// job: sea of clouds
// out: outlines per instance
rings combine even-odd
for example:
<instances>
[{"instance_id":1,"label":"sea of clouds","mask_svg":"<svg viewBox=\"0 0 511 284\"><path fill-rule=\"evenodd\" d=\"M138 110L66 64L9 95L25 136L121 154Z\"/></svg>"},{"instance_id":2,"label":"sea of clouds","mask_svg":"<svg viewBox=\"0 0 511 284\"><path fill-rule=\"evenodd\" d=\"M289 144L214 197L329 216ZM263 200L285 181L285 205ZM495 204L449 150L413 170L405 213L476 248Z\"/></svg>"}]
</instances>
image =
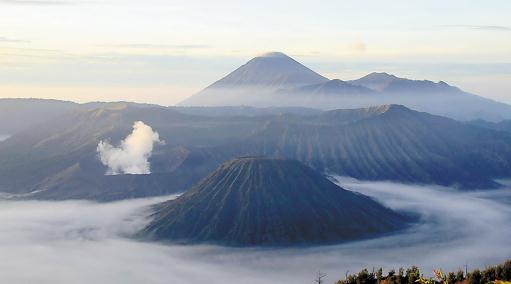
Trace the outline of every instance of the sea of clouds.
<instances>
[{"instance_id":1,"label":"sea of clouds","mask_svg":"<svg viewBox=\"0 0 511 284\"><path fill-rule=\"evenodd\" d=\"M511 256L511 187L495 191L459 192L446 188L406 185L383 182L363 182L339 177L339 182L343 187L370 195L394 209L416 212L420 217L419 223L400 233L380 238L325 247L284 249L257 249L227 248L208 246L179 246L137 241L130 237L148 222L148 205L173 197L164 197L123 201L103 204L83 201L50 202L36 201L0 201L0 283L184 283L311 283L318 269L328 274L326 281L331 283L344 277L346 271L356 272L365 267L369 268L382 266L387 270L401 266L419 265L427 274L432 268L457 269L467 264L469 269L498 263Z\"/></svg>"}]
</instances>

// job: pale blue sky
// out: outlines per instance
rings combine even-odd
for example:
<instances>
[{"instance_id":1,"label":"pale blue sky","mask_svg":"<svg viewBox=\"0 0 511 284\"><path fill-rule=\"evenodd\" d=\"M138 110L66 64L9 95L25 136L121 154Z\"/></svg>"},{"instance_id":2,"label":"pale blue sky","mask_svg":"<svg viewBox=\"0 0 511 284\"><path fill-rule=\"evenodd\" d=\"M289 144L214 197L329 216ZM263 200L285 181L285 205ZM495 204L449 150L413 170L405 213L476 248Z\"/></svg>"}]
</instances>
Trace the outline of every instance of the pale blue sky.
<instances>
[{"instance_id":1,"label":"pale blue sky","mask_svg":"<svg viewBox=\"0 0 511 284\"><path fill-rule=\"evenodd\" d=\"M511 103L511 1L439 1L433 0L359 1L227 1L89 0L0 0L0 97L44 97L81 101L104 100L129 100L167 104L173 104L199 90L256 55L268 51L281 51L287 53L316 71L330 78L352 79L373 71L386 71L400 76L420 79L443 80L480 95Z\"/></svg>"}]
</instances>

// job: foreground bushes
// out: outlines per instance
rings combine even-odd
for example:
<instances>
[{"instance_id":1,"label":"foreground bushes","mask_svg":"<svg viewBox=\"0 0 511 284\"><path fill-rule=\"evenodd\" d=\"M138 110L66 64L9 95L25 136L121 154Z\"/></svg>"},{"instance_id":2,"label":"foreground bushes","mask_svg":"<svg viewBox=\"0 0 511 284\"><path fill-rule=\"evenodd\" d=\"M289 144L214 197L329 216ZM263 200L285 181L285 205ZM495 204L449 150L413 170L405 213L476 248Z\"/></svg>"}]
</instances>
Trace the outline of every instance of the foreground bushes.
<instances>
[{"instance_id":1,"label":"foreground bushes","mask_svg":"<svg viewBox=\"0 0 511 284\"><path fill-rule=\"evenodd\" d=\"M397 272L394 270L389 271L387 275L383 275L383 268L370 272L365 268L357 274L350 275L344 280L337 281L336 284L417 284L453 284L457 283L470 284L503 283L507 281L511 281L511 260L505 261L505 263L489 267L481 271L477 269L467 273L461 270L445 274L440 270L434 270L435 278L424 278L418 267L414 266L405 270L401 267Z\"/></svg>"}]
</instances>

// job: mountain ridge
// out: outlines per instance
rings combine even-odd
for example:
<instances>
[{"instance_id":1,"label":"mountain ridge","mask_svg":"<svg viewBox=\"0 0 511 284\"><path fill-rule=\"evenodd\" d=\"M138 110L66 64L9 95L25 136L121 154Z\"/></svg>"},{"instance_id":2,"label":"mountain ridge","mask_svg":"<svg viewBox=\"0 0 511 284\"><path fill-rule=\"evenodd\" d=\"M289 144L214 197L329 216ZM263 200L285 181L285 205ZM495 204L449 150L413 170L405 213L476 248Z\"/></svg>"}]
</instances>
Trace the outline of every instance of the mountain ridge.
<instances>
[{"instance_id":1,"label":"mountain ridge","mask_svg":"<svg viewBox=\"0 0 511 284\"><path fill-rule=\"evenodd\" d=\"M341 108L360 108L374 105L391 104L402 104L415 109L464 121L483 119L496 122L500 120L511 119L511 105L474 95L463 91L442 81L436 82L425 80L413 80L399 77L383 72L374 72L355 80L344 81L337 79L329 80L282 53L271 53L266 56L256 57L229 74L198 93L185 100L177 105L200 106L233 106L240 105L262 107L272 106L285 107L308 107L329 110ZM280 64L280 60L291 62L307 74L306 79L300 80L301 76L293 77L292 84L285 83L293 73L285 68L286 64ZM263 72L258 67L260 61L270 61L275 64L266 65ZM259 79L261 84L255 84Z\"/></svg>"},{"instance_id":2,"label":"mountain ridge","mask_svg":"<svg viewBox=\"0 0 511 284\"><path fill-rule=\"evenodd\" d=\"M337 110L319 113L272 113L254 116L199 116L200 108L192 115L183 114L173 108L127 105L117 105L95 110L84 110L68 114L19 133L0 143L0 191L12 194L24 194L45 189L32 197L54 199L81 198L101 200L113 198L104 188L113 178L103 178L106 169L97 156L98 141L110 140L115 146L130 133L134 121L142 121L153 128L166 143L155 147L149 160L151 172L162 176L154 176L154 181L163 181L166 174L169 180L179 174L184 177L179 186L167 190L174 192L186 190L185 186L197 182L224 161L240 156L253 155L277 156L296 159L318 171L354 177L363 180L385 180L408 183L436 184L464 189L483 189L499 186L493 179L509 177L511 170L511 134L469 125L450 119L417 111L398 105L388 105L359 109ZM158 194L157 186L154 191L142 187L148 178L119 178L120 183L126 182L126 189L140 190L140 196ZM123 192L120 188L114 197L122 198ZM126 191L127 196L135 196L135 193ZM75 190L67 190L71 185L76 186ZM87 195L88 189L95 194ZM68 171L78 164L74 171ZM137 189L133 185L142 186Z\"/></svg>"}]
</instances>

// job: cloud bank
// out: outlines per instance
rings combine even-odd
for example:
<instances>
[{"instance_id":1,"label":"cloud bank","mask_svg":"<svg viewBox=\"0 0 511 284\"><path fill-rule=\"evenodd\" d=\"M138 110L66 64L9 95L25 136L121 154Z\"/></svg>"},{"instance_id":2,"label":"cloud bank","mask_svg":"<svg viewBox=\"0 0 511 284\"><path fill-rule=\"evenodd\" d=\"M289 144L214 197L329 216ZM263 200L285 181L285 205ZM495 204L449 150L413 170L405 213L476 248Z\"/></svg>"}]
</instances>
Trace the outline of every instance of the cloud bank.
<instances>
[{"instance_id":1,"label":"cloud bank","mask_svg":"<svg viewBox=\"0 0 511 284\"><path fill-rule=\"evenodd\" d=\"M19 39L15 39L4 37L0 37L0 43L26 43L29 41Z\"/></svg>"},{"instance_id":2,"label":"cloud bank","mask_svg":"<svg viewBox=\"0 0 511 284\"><path fill-rule=\"evenodd\" d=\"M369 268L383 266L386 271L401 266L419 265L427 275L432 268L457 269L467 264L469 269L498 263L511 256L511 188L493 191L464 193L438 187L426 187L380 182L373 183L342 179L340 182L345 188L371 195L393 209L413 211L420 215L420 222L406 231L385 237L331 246L295 249L250 249L207 246L183 246L141 242L128 237L147 224L147 206L163 201L167 198L141 199L102 204L79 201L51 202L31 201L0 201L0 253L5 261L0 262L0 283L7 283L78 284L95 283L125 284L146 283L239 283L252 284L311 283L318 270L327 273L326 284L344 278L345 271L356 272L365 267Z\"/></svg>"},{"instance_id":3,"label":"cloud bank","mask_svg":"<svg viewBox=\"0 0 511 284\"><path fill-rule=\"evenodd\" d=\"M440 27L449 28L462 28L475 30L494 31L511 31L511 26L507 26L487 25L444 25Z\"/></svg>"},{"instance_id":4,"label":"cloud bank","mask_svg":"<svg viewBox=\"0 0 511 284\"><path fill-rule=\"evenodd\" d=\"M114 147L107 141L100 141L97 147L97 151L100 159L103 164L108 167L106 174L108 175L127 174L150 174L150 164L148 160L152 153L153 147L155 143L163 143L159 138L159 134L152 129L152 128L141 121L138 121L133 124L133 131L120 143L119 147Z\"/></svg>"}]
</instances>

